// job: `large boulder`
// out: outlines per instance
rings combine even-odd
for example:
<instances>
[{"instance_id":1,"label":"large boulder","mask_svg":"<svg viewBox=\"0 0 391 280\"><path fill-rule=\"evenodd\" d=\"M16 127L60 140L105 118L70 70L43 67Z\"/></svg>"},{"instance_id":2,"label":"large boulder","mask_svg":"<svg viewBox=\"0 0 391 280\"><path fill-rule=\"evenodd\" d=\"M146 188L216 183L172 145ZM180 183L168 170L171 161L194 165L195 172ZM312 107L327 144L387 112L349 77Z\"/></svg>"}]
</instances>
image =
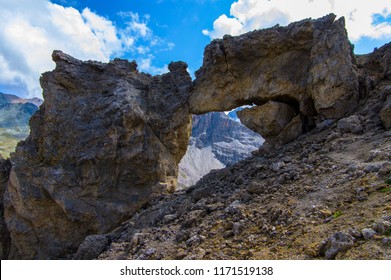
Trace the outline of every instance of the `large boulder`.
<instances>
[{"instance_id":1,"label":"large boulder","mask_svg":"<svg viewBox=\"0 0 391 280\"><path fill-rule=\"evenodd\" d=\"M144 205L152 195L172 190L176 185L179 161L185 153L191 130L191 116L188 111L187 101L192 82L185 63L171 63L169 67L170 73L159 76L153 76L138 72L135 62L116 59L107 64L91 61L83 62L56 50L52 56L57 65L54 71L43 74L41 81L45 102L30 121L31 133L27 139L19 144L11 159L13 164L8 187L5 197L5 217L12 239L12 258L40 259L61 258L74 253L87 235L106 233L116 227Z\"/></svg>"},{"instance_id":2,"label":"large boulder","mask_svg":"<svg viewBox=\"0 0 391 280\"><path fill-rule=\"evenodd\" d=\"M257 132L267 139L269 138L273 138L279 135L283 130L292 120L296 113L294 108L284 103L273 101L269 101L261 106L256 106L251 108L247 108L237 112L237 114L241 122L249 128Z\"/></svg>"}]
</instances>

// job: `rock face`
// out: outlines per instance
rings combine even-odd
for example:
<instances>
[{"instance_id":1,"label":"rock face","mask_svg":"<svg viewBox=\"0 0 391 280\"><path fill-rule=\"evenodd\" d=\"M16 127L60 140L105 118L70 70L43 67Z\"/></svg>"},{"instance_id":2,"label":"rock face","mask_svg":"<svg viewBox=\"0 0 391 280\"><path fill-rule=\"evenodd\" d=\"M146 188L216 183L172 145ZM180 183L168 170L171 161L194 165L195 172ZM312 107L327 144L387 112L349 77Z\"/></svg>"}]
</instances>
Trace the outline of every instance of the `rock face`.
<instances>
[{"instance_id":1,"label":"rock face","mask_svg":"<svg viewBox=\"0 0 391 280\"><path fill-rule=\"evenodd\" d=\"M106 64L92 61L82 62L56 50L52 55L57 67L54 71L43 74L41 81L45 102L31 120L31 133L27 140L19 144L11 160L13 165L5 198L5 218L12 238L13 254L10 258L42 259L63 257L75 251L87 235L104 233L114 228L129 217L146 202L151 195L173 189L176 184L179 162L186 150L191 128L191 119L186 105L191 85L191 79L184 63L171 63L169 67L170 73L155 77L138 72L136 63L118 59Z\"/></svg>"},{"instance_id":2,"label":"rock face","mask_svg":"<svg viewBox=\"0 0 391 280\"><path fill-rule=\"evenodd\" d=\"M382 109L380 113L380 116L383 123L386 129L391 129L391 93L387 98L383 108Z\"/></svg>"},{"instance_id":3,"label":"rock face","mask_svg":"<svg viewBox=\"0 0 391 280\"><path fill-rule=\"evenodd\" d=\"M261 146L264 141L261 136L240 123L229 118L225 113L212 112L202 115L194 115L193 120L192 135L190 138L188 149L185 155L182 159L179 165L179 177L178 179L179 187L188 187L194 184L201 178L213 169L219 169L233 164L250 156L252 151L256 150Z\"/></svg>"},{"instance_id":4,"label":"rock face","mask_svg":"<svg viewBox=\"0 0 391 280\"><path fill-rule=\"evenodd\" d=\"M196 73L195 86L190 99L190 108L193 113L199 113L228 110L247 104L255 104L262 107L270 101L285 103L297 113L303 116L303 126L309 126L317 120L328 118L338 119L348 114L357 106L359 82L355 59L352 52L352 48L347 38L343 17L335 22L335 15L329 15L317 20L304 20L300 22L293 23L286 27L277 26L266 30L259 30L235 37L226 36L222 39L215 40L205 49L203 66ZM244 120L248 123L248 118L242 116ZM260 122L259 118L251 123ZM267 135L261 135L268 139Z\"/></svg>"},{"instance_id":5,"label":"rock face","mask_svg":"<svg viewBox=\"0 0 391 280\"><path fill-rule=\"evenodd\" d=\"M10 238L9 234L4 218L4 209L3 200L4 194L6 187L7 182L9 178L9 174L11 169L11 164L9 160L5 160L0 154L0 199L1 197L0 204L0 259L6 259L9 253L10 247Z\"/></svg>"}]
</instances>

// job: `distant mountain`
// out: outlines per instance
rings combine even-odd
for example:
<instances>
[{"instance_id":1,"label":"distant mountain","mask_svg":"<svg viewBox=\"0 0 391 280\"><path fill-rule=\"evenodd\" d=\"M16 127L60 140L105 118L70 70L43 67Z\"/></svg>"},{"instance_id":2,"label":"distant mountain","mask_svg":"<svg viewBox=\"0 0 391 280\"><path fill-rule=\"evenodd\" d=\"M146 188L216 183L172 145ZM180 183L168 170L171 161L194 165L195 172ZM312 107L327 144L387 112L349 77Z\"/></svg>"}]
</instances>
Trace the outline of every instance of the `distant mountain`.
<instances>
[{"instance_id":1,"label":"distant mountain","mask_svg":"<svg viewBox=\"0 0 391 280\"><path fill-rule=\"evenodd\" d=\"M237 122L241 122L240 121L237 115L237 109L236 109L234 110L233 110L228 113L228 117Z\"/></svg>"},{"instance_id":2,"label":"distant mountain","mask_svg":"<svg viewBox=\"0 0 391 280\"><path fill-rule=\"evenodd\" d=\"M4 157L8 157L10 153L14 151L16 145L20 140L24 140L29 134L30 130L29 125L29 121L32 115L36 112L43 101L39 98L27 99L20 98L17 96L9 94L0 93L0 154Z\"/></svg>"},{"instance_id":3,"label":"distant mountain","mask_svg":"<svg viewBox=\"0 0 391 280\"><path fill-rule=\"evenodd\" d=\"M262 144L264 140L260 135L228 117L225 113L219 113L213 112L203 115L193 116L193 122L192 135L190 139L187 152L179 164L179 187L187 187L193 185L201 178L213 169L220 169L233 164L250 156L251 152L259 148Z\"/></svg>"},{"instance_id":4,"label":"distant mountain","mask_svg":"<svg viewBox=\"0 0 391 280\"><path fill-rule=\"evenodd\" d=\"M0 105L3 104L10 104L8 103L15 104L20 104L31 103L38 107L43 103L43 100L40 99L35 97L30 99L27 99L21 98L15 95L2 93L0 91Z\"/></svg>"}]
</instances>

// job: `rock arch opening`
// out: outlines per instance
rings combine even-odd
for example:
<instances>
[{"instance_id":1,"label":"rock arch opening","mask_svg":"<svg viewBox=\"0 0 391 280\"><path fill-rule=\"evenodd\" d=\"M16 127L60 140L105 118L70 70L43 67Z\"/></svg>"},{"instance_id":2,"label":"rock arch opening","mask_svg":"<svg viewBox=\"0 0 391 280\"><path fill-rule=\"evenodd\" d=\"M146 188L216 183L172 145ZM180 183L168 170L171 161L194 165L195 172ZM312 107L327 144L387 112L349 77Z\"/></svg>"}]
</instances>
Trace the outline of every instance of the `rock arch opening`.
<instances>
[{"instance_id":1,"label":"rock arch opening","mask_svg":"<svg viewBox=\"0 0 391 280\"><path fill-rule=\"evenodd\" d=\"M264 140L260 135L229 116L224 112L210 112L205 114L197 115L192 115L192 132L186 153L179 163L178 178L178 188L181 189L189 187L195 184L201 178L212 170L226 167L236 163L250 156L252 151L256 150L263 144Z\"/></svg>"}]
</instances>

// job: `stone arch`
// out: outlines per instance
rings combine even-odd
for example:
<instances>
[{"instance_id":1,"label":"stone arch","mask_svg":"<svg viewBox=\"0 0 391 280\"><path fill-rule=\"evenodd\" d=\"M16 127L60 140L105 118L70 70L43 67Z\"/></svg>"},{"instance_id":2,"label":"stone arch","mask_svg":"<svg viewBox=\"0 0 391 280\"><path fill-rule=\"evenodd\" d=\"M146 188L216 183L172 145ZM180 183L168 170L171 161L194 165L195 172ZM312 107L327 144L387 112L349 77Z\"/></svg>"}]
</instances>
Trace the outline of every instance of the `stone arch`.
<instances>
[{"instance_id":1,"label":"stone arch","mask_svg":"<svg viewBox=\"0 0 391 280\"><path fill-rule=\"evenodd\" d=\"M175 186L179 160L185 153L191 130L191 114L200 114L213 111L225 111L247 104L258 104L242 117L250 116L248 122L260 123L260 129L265 129L264 113L279 125L270 134L269 140L279 144L293 139L303 132L311 118L316 122L331 118L339 119L356 108L358 96L358 75L351 45L347 37L343 18L335 21L335 15L329 15L317 20L308 19L283 27L277 26L264 30L255 31L236 37L227 36L211 42L205 49L203 66L196 73L196 81L192 81L183 62L171 63L167 74L155 76L139 72L134 62L118 59L105 63L78 60L59 51L52 53L57 69L43 74L41 81L45 102L30 121L31 135L19 144L11 159L13 165L5 194L5 219L12 241L12 251L21 258L59 258L74 252L86 235L106 233L114 229L138 210L153 196L164 192ZM78 163L85 163L98 180L83 180L93 174L88 170L78 170ZM281 123L279 119L282 113L287 115Z\"/></svg>"},{"instance_id":2,"label":"stone arch","mask_svg":"<svg viewBox=\"0 0 391 280\"><path fill-rule=\"evenodd\" d=\"M331 14L317 20L309 19L283 27L277 26L263 30L258 30L236 37L226 36L222 39L215 40L205 48L203 65L196 73L196 77L189 101L190 112L197 114L212 111L223 111L247 104L257 104L254 108L244 110L241 114L243 123L258 132L270 142L281 144L288 142L313 128L316 123L328 119L337 119L346 115L356 107L358 102L358 76L356 64L344 25L344 18L337 20L335 15Z\"/></svg>"}]
</instances>

